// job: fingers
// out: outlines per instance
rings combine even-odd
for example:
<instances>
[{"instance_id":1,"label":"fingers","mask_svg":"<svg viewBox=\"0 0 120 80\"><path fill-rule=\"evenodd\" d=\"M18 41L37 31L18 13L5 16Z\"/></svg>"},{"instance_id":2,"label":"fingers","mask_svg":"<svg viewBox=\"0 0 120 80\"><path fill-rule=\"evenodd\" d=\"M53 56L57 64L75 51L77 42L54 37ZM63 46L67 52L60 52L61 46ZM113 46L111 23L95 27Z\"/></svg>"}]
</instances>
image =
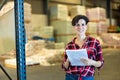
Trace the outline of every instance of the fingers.
<instances>
[{"instance_id":1,"label":"fingers","mask_svg":"<svg viewBox=\"0 0 120 80\"><path fill-rule=\"evenodd\" d=\"M69 62L69 61L68 57L66 61Z\"/></svg>"},{"instance_id":2,"label":"fingers","mask_svg":"<svg viewBox=\"0 0 120 80\"><path fill-rule=\"evenodd\" d=\"M84 58L79 59L85 64L88 65L89 62L88 59Z\"/></svg>"}]
</instances>

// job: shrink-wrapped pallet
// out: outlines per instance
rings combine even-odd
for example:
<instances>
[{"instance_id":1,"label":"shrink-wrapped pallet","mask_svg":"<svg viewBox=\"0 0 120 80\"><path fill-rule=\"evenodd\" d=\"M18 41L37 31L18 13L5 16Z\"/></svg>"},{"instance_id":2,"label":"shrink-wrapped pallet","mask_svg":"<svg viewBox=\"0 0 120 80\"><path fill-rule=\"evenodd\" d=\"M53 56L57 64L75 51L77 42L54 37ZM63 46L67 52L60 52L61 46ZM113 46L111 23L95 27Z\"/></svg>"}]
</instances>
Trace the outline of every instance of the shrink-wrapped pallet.
<instances>
[{"instance_id":1,"label":"shrink-wrapped pallet","mask_svg":"<svg viewBox=\"0 0 120 80\"><path fill-rule=\"evenodd\" d=\"M12 58L14 59L7 59L4 61L5 67L13 68L17 68L17 63L16 65L17 61L16 63L16 58ZM36 64L40 64L39 63L38 61L35 61L31 58L27 57L26 60L26 64L27 66Z\"/></svg>"},{"instance_id":2,"label":"shrink-wrapped pallet","mask_svg":"<svg viewBox=\"0 0 120 80\"><path fill-rule=\"evenodd\" d=\"M26 35L27 39L30 39L28 40L32 39L33 35L33 28L31 23L25 23L24 27L25 25Z\"/></svg>"},{"instance_id":3,"label":"shrink-wrapped pallet","mask_svg":"<svg viewBox=\"0 0 120 80\"><path fill-rule=\"evenodd\" d=\"M98 23L97 28L97 33L99 34L103 33L107 33L108 29L107 22L105 21L98 21L100 22L96 22Z\"/></svg>"},{"instance_id":4,"label":"shrink-wrapped pallet","mask_svg":"<svg viewBox=\"0 0 120 80\"><path fill-rule=\"evenodd\" d=\"M70 34L74 34L75 32L75 31L72 25L71 26L71 21L67 21L55 20L57 21L52 21L51 24L54 28L55 32L55 35L61 35Z\"/></svg>"},{"instance_id":5,"label":"shrink-wrapped pallet","mask_svg":"<svg viewBox=\"0 0 120 80\"><path fill-rule=\"evenodd\" d=\"M53 38L54 36L54 27L50 26L42 26L40 27L35 27L33 30L33 34L34 36L38 36L44 38Z\"/></svg>"},{"instance_id":6,"label":"shrink-wrapped pallet","mask_svg":"<svg viewBox=\"0 0 120 80\"><path fill-rule=\"evenodd\" d=\"M102 38L103 42L109 46L116 46L114 45L119 46L120 46L120 35L119 34L109 33L104 33L103 35L102 33L100 37Z\"/></svg>"},{"instance_id":7,"label":"shrink-wrapped pallet","mask_svg":"<svg viewBox=\"0 0 120 80\"><path fill-rule=\"evenodd\" d=\"M12 9L14 8L14 3L15 2L11 1L7 3L2 7L2 9L0 11L0 16L4 15L6 13Z\"/></svg>"},{"instance_id":8,"label":"shrink-wrapped pallet","mask_svg":"<svg viewBox=\"0 0 120 80\"><path fill-rule=\"evenodd\" d=\"M100 21L96 22L89 22L88 25L87 33L94 34L98 34L96 35L103 33L107 33L108 29L108 27L106 21Z\"/></svg>"},{"instance_id":9,"label":"shrink-wrapped pallet","mask_svg":"<svg viewBox=\"0 0 120 80\"><path fill-rule=\"evenodd\" d=\"M41 27L39 32L41 33L38 35L44 38L53 38L54 32L54 28L51 26L44 26L46 27Z\"/></svg>"},{"instance_id":10,"label":"shrink-wrapped pallet","mask_svg":"<svg viewBox=\"0 0 120 80\"><path fill-rule=\"evenodd\" d=\"M63 36L59 35L57 36L55 36L56 42L64 42L65 44L65 45L73 39L75 35L61 35Z\"/></svg>"},{"instance_id":11,"label":"shrink-wrapped pallet","mask_svg":"<svg viewBox=\"0 0 120 80\"><path fill-rule=\"evenodd\" d=\"M114 18L111 19L111 24L112 26L116 26L117 24L117 20ZM106 21L108 27L110 27L110 19L108 17Z\"/></svg>"},{"instance_id":12,"label":"shrink-wrapped pallet","mask_svg":"<svg viewBox=\"0 0 120 80\"><path fill-rule=\"evenodd\" d=\"M57 49L64 49L65 47L65 43L63 42L58 42L54 44L54 48Z\"/></svg>"},{"instance_id":13,"label":"shrink-wrapped pallet","mask_svg":"<svg viewBox=\"0 0 120 80\"><path fill-rule=\"evenodd\" d=\"M44 40L29 40L26 44L26 56L30 56L31 55L36 54L40 51L38 50L43 50L41 49L45 48L46 45Z\"/></svg>"},{"instance_id":14,"label":"shrink-wrapped pallet","mask_svg":"<svg viewBox=\"0 0 120 80\"><path fill-rule=\"evenodd\" d=\"M85 6L72 6L70 9L70 15L72 18L77 15L86 15L86 11Z\"/></svg>"},{"instance_id":15,"label":"shrink-wrapped pallet","mask_svg":"<svg viewBox=\"0 0 120 80\"><path fill-rule=\"evenodd\" d=\"M48 22L47 15L41 14L32 14L32 24L33 28L39 28L45 26L49 25L48 24Z\"/></svg>"},{"instance_id":16,"label":"shrink-wrapped pallet","mask_svg":"<svg viewBox=\"0 0 120 80\"><path fill-rule=\"evenodd\" d=\"M58 4L54 5L50 7L50 19L53 20L67 20L68 14L68 10L66 5L61 4Z\"/></svg>"},{"instance_id":17,"label":"shrink-wrapped pallet","mask_svg":"<svg viewBox=\"0 0 120 80\"><path fill-rule=\"evenodd\" d=\"M93 34L97 34L97 22L89 22L88 24L87 33Z\"/></svg>"},{"instance_id":18,"label":"shrink-wrapped pallet","mask_svg":"<svg viewBox=\"0 0 120 80\"><path fill-rule=\"evenodd\" d=\"M102 20L106 20L106 10L103 8L98 7L94 8L91 8L87 9L86 13L88 18L89 18L90 21L97 21Z\"/></svg>"},{"instance_id":19,"label":"shrink-wrapped pallet","mask_svg":"<svg viewBox=\"0 0 120 80\"><path fill-rule=\"evenodd\" d=\"M64 3L73 4L80 4L81 2L81 0L50 0L52 1Z\"/></svg>"}]
</instances>

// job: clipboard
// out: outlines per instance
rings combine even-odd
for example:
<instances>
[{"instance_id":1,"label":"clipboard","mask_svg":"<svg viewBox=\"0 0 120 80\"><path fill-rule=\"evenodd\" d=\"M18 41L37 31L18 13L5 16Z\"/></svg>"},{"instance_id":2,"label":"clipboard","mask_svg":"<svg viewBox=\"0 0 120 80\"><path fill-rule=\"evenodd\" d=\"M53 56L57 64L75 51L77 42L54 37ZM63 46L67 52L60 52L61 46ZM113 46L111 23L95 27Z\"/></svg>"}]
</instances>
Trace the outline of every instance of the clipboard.
<instances>
[{"instance_id":1,"label":"clipboard","mask_svg":"<svg viewBox=\"0 0 120 80\"><path fill-rule=\"evenodd\" d=\"M82 58L88 58L87 50L85 49L79 49L77 50L66 50L66 55L67 53L68 58L70 61L72 66L85 66L85 64L81 61L79 60Z\"/></svg>"}]
</instances>

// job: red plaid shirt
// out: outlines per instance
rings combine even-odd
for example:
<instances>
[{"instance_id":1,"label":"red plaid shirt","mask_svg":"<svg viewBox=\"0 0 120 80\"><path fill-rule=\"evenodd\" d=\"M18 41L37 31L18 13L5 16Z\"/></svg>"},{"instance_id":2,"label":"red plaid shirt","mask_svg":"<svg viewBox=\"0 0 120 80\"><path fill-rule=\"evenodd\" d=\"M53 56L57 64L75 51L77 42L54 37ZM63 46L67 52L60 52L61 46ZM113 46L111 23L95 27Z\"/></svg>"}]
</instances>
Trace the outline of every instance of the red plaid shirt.
<instances>
[{"instance_id":1,"label":"red plaid shirt","mask_svg":"<svg viewBox=\"0 0 120 80\"><path fill-rule=\"evenodd\" d=\"M84 49L86 49L88 54L88 58L92 59L96 61L101 61L102 63L102 65L99 67L97 68L100 69L103 65L103 61L104 62L102 55L102 49L100 45L100 42L96 39L89 36L87 36L87 39L85 43L84 41L84 45L83 43L82 47L79 47L76 43L75 45L75 41L76 37L70 42L67 44L66 49L69 50L67 49L71 50ZM62 63L62 67L66 72L67 73L77 74L81 76L93 76L95 71L95 67L93 66L71 66L71 64L68 65L70 66L66 69L63 65ZM63 63L66 61L67 57L66 53L65 52L64 59Z\"/></svg>"}]
</instances>

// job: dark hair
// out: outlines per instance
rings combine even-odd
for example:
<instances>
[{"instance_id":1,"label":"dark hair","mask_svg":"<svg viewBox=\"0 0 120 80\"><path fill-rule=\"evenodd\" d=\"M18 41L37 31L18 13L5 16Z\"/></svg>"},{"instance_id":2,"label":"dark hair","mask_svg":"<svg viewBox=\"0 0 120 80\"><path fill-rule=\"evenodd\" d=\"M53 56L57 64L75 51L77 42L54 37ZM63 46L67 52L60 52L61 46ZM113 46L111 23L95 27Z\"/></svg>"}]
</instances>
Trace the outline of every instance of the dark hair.
<instances>
[{"instance_id":1,"label":"dark hair","mask_svg":"<svg viewBox=\"0 0 120 80\"><path fill-rule=\"evenodd\" d=\"M76 15L72 20L72 26L75 26L76 24L76 22L77 24L80 19L84 19L86 21L86 25L89 21L89 20L86 16L82 15Z\"/></svg>"}]
</instances>

